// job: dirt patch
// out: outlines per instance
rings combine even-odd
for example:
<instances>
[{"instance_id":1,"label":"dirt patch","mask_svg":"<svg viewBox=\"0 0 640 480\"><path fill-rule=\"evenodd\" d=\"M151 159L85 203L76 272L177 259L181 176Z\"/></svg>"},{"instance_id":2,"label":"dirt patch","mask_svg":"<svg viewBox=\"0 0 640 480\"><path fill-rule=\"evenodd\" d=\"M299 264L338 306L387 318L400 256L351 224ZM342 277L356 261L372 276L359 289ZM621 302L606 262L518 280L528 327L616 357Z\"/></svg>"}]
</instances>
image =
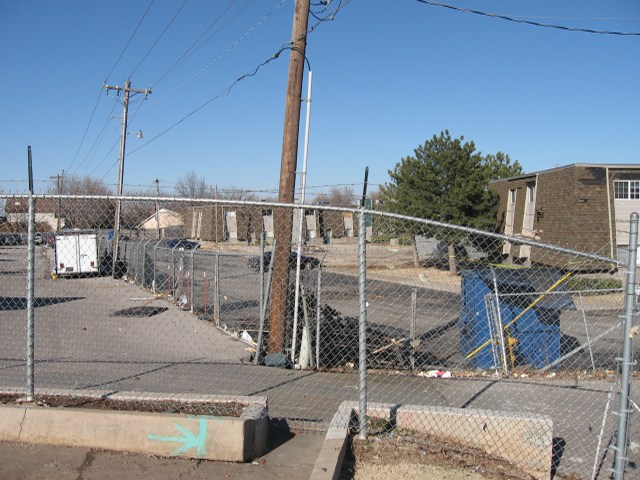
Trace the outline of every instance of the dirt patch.
<instances>
[{"instance_id":1,"label":"dirt patch","mask_svg":"<svg viewBox=\"0 0 640 480\"><path fill-rule=\"evenodd\" d=\"M350 439L342 470L341 480L386 480L399 480L411 478L428 478L432 480L531 480L532 476L519 470L510 463L498 458L492 457L484 452L457 445L432 436L410 432L393 431L389 433L380 433L372 435L365 441L354 438ZM555 476L556 479L572 480L574 477Z\"/></svg>"},{"instance_id":2,"label":"dirt patch","mask_svg":"<svg viewBox=\"0 0 640 480\"><path fill-rule=\"evenodd\" d=\"M195 415L206 415L232 417L240 417L246 405L234 402L224 403L203 403L161 400L126 400L91 397L79 397L44 395L35 395L33 404L44 407L61 408L85 408L101 410L130 411L157 413L177 413ZM9 405L25 404L25 396L16 394L0 394L0 404Z\"/></svg>"}]
</instances>

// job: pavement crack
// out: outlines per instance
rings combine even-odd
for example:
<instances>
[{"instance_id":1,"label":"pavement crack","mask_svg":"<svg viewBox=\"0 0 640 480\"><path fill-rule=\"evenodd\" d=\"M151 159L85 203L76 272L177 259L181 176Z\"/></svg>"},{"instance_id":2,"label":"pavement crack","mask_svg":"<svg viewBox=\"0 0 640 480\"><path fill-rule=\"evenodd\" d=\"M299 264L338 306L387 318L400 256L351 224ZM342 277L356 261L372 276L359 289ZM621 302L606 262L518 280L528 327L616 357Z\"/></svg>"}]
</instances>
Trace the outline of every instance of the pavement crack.
<instances>
[{"instance_id":1,"label":"pavement crack","mask_svg":"<svg viewBox=\"0 0 640 480\"><path fill-rule=\"evenodd\" d=\"M79 466L77 470L78 472L78 476L75 480L83 480L85 471L91 466L95 459L95 454L93 450L89 450L86 454L83 463Z\"/></svg>"},{"instance_id":2,"label":"pavement crack","mask_svg":"<svg viewBox=\"0 0 640 480\"><path fill-rule=\"evenodd\" d=\"M19 441L21 438L23 427L23 425L26 419L27 411L29 409L25 408L23 412L23 416L20 422L18 436Z\"/></svg>"}]
</instances>

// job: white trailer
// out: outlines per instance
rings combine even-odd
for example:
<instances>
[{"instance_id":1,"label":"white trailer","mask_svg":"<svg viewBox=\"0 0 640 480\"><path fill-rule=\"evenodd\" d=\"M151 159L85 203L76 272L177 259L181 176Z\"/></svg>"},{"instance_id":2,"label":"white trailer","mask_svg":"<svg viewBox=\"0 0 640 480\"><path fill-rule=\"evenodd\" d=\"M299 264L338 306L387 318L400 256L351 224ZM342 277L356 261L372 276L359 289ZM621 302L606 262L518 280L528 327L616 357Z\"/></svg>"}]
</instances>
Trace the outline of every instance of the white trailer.
<instances>
[{"instance_id":1,"label":"white trailer","mask_svg":"<svg viewBox=\"0 0 640 480\"><path fill-rule=\"evenodd\" d=\"M90 274L95 274L99 272L98 239L96 233L78 232L69 231L56 234L55 241L55 272L58 276L65 275Z\"/></svg>"}]
</instances>

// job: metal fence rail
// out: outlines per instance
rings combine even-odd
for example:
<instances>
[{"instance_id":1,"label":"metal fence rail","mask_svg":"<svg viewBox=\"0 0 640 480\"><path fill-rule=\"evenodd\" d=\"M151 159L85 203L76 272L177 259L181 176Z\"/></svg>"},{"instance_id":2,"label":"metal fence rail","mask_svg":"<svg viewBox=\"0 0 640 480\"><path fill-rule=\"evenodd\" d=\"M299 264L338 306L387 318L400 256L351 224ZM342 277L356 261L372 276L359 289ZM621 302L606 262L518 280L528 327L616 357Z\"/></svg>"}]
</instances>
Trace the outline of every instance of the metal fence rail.
<instances>
[{"instance_id":1,"label":"metal fence rail","mask_svg":"<svg viewBox=\"0 0 640 480\"><path fill-rule=\"evenodd\" d=\"M553 467L558 473L585 478L607 478L612 467L617 477L634 474L638 458L637 387L633 382L633 321L637 313L635 267L594 252L582 252L543 243L372 210L170 198L122 197L118 258L112 258L114 197L35 195L31 223L27 211L13 213L7 229L27 240L29 227L54 240L37 245L29 257L26 242L0 244L0 328L0 386L4 392L29 393L31 377L35 396L60 391L134 391L158 394L268 395L271 417L284 417L307 428L325 428L342 400L359 402L361 435L365 437L374 414L369 405L420 405L475 413L489 411L512 415L545 415L553 422ZM464 420L448 424L448 441L466 434L470 442L458 442L457 448L468 449L487 432L468 432ZM302 215L301 258L297 258L297 228L283 237L280 215L289 216L296 227ZM508 431L491 435L495 453L507 448ZM291 243L289 259L276 257L274 239ZM28 267L34 267L35 295L25 297ZM58 208L47 216L37 203ZM284 298L277 299L273 292L284 285ZM163 207L159 216L149 209L157 203ZM33 312L33 328L28 328L27 311ZM29 345L33 345L33 362L29 362ZM53 233L58 222L65 228Z\"/></svg>"}]
</instances>

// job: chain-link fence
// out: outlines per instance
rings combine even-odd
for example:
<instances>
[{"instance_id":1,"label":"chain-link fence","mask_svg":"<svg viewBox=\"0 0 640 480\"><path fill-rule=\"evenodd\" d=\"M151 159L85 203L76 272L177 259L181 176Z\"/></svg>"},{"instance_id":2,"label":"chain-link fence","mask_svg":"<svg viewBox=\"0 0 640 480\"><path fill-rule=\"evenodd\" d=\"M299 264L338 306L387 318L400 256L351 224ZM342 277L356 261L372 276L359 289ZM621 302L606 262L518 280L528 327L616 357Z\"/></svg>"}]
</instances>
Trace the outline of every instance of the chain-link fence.
<instances>
[{"instance_id":1,"label":"chain-link fence","mask_svg":"<svg viewBox=\"0 0 640 480\"><path fill-rule=\"evenodd\" d=\"M410 427L468 452L489 442L491 455L505 458L519 418L545 419L528 437L551 435L550 461L555 472L585 478L607 478L618 450L628 472L638 460L637 391L628 374L633 358L624 359L625 339L635 334L628 318L636 316L635 267L602 255L372 210L170 198L122 197L120 229L114 232L115 197L36 196L30 210L28 197L5 196L7 220L0 235L0 325L0 387L4 393L47 395L66 389L75 393L135 391L174 407L185 394L224 394L232 396L268 396L270 416L285 418L307 428L325 428L344 399L359 404L361 433L381 430L372 405L387 405L392 413L402 406L420 406L424 411L414 416ZM389 414L382 428L386 433L399 427L395 414ZM437 427L433 411L445 412L445 428ZM624 418L624 448L618 449L621 413ZM493 411L516 422L497 421ZM470 417L483 419L479 427L468 422ZM216 414L216 405L204 412Z\"/></svg>"}]
</instances>

